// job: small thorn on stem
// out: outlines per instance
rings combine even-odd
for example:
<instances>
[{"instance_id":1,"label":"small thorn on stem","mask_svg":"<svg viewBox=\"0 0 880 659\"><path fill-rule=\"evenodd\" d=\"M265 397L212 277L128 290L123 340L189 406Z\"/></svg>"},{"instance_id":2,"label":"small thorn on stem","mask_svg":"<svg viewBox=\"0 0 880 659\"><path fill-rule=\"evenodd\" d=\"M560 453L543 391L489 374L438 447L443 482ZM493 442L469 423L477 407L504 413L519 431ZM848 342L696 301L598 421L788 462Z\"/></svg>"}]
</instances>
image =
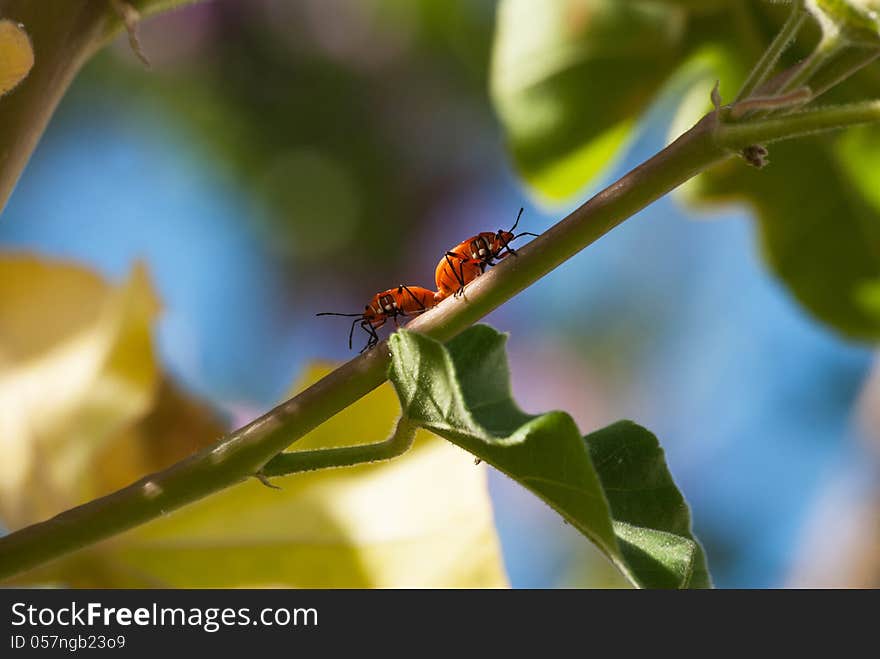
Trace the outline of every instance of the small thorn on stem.
<instances>
[{"instance_id":1,"label":"small thorn on stem","mask_svg":"<svg viewBox=\"0 0 880 659\"><path fill-rule=\"evenodd\" d=\"M474 464L475 466L481 464L482 460L480 459L482 458L476 457L474 459Z\"/></svg>"},{"instance_id":2,"label":"small thorn on stem","mask_svg":"<svg viewBox=\"0 0 880 659\"><path fill-rule=\"evenodd\" d=\"M262 471L254 473L254 477L265 486L271 489L279 490L283 489L279 486L275 485L270 482L268 478Z\"/></svg>"},{"instance_id":3,"label":"small thorn on stem","mask_svg":"<svg viewBox=\"0 0 880 659\"><path fill-rule=\"evenodd\" d=\"M716 113L720 113L722 105L722 98L720 92L720 80L716 80L715 84L711 92L710 96Z\"/></svg>"},{"instance_id":4,"label":"small thorn on stem","mask_svg":"<svg viewBox=\"0 0 880 659\"><path fill-rule=\"evenodd\" d=\"M134 53L147 69L151 68L150 63L143 50L140 44L137 32L137 28L141 18L140 14L135 7L125 0L110 0L113 8L118 17L123 23L127 32L130 46Z\"/></svg>"}]
</instances>

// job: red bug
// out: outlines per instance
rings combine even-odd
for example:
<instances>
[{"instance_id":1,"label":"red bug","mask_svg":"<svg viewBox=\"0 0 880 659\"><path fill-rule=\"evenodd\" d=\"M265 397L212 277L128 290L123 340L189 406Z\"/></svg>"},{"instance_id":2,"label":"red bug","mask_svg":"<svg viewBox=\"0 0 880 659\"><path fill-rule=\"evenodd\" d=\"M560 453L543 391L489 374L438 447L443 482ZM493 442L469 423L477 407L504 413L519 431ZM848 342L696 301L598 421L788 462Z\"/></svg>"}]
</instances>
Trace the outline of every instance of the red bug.
<instances>
[{"instance_id":1,"label":"red bug","mask_svg":"<svg viewBox=\"0 0 880 659\"><path fill-rule=\"evenodd\" d=\"M435 271L435 281L438 288L438 295L442 300L451 294L460 295L468 283L484 272L487 267L495 265L497 260L517 253L509 246L512 241L522 236L538 236L531 232L514 233L523 212L521 207L513 226L507 231L500 229L495 232L482 232L460 243L444 254Z\"/></svg>"},{"instance_id":2,"label":"red bug","mask_svg":"<svg viewBox=\"0 0 880 659\"><path fill-rule=\"evenodd\" d=\"M360 353L375 346L379 340L376 330L381 327L390 319L394 321L397 326L397 316L412 316L417 315L435 306L440 299L434 292L420 286L407 286L402 284L394 288L375 294L362 313L352 314L329 312L318 313L317 316L333 315L338 316L353 317L349 338L349 346L351 350L354 328L359 325L368 335L368 341Z\"/></svg>"},{"instance_id":3,"label":"red bug","mask_svg":"<svg viewBox=\"0 0 880 659\"><path fill-rule=\"evenodd\" d=\"M470 259L460 257L455 250L446 253L437 266L435 273L435 280L438 291L437 295L439 299L444 299L451 294L457 296L463 292L464 286L483 273L483 269L480 264L474 262Z\"/></svg>"}]
</instances>

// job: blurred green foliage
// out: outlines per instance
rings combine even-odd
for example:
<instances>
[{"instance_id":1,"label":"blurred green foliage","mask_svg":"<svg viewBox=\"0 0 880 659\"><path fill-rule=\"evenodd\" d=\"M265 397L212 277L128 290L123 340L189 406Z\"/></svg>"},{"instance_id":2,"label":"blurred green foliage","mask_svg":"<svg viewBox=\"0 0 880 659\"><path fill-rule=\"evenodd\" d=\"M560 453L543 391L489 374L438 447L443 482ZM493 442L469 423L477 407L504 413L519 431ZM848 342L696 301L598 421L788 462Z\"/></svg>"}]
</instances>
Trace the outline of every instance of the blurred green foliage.
<instances>
[{"instance_id":1,"label":"blurred green foliage","mask_svg":"<svg viewBox=\"0 0 880 659\"><path fill-rule=\"evenodd\" d=\"M876 0L808 0L805 5L814 15L826 31L834 33L839 32L842 37L850 42L874 45L880 43L880 3Z\"/></svg>"},{"instance_id":2,"label":"blurred green foliage","mask_svg":"<svg viewBox=\"0 0 880 659\"><path fill-rule=\"evenodd\" d=\"M387 273L399 271L409 256L403 249L422 228L425 215L453 189L477 187L484 170L471 145L485 140L485 127L489 124L485 70L491 43L492 3L461 0L367 0L359 3L305 0L301 2L212 2L148 21L141 26L142 47L159 75L132 69L140 66L130 55L102 54L86 69L81 83L84 96L96 87L107 87L125 95L138 112L161 113L164 121L184 127L189 138L258 204L248 221L256 224L269 244L294 274L319 268L324 281L350 281L351 273L372 273L364 291L386 287ZM433 124L443 115L455 125L452 133L438 131ZM161 30L167 26L181 32L177 41Z\"/></svg>"},{"instance_id":3,"label":"blurred green foliage","mask_svg":"<svg viewBox=\"0 0 880 659\"><path fill-rule=\"evenodd\" d=\"M731 101L748 71L784 21L789 6L752 0L704 4L651 0L617 3L600 0L554 0L543 3L501 0L494 53L493 98L506 131L511 151L525 179L539 196L555 199L581 191L623 145L630 129L662 87L666 96L680 99L672 138L710 109L709 92L717 79L725 101ZM880 338L877 292L880 288L880 208L876 191L880 186L880 171L869 149L856 145L876 143L880 129L867 128L770 148L770 168L751 172L742 162L728 163L697 178L678 197L692 204L747 203L755 212L763 253L770 267L811 315L847 336L867 340ZM823 98L823 103L880 97L880 69L874 64ZM806 55L818 39L818 26L812 22L782 61L789 65Z\"/></svg>"},{"instance_id":4,"label":"blurred green foliage","mask_svg":"<svg viewBox=\"0 0 880 659\"><path fill-rule=\"evenodd\" d=\"M551 200L565 199L583 188L584 182L607 169L617 151L628 141L642 112L675 68L683 46L684 10L657 2L620 2L616 0L565 1L553 0L537 4L528 0L507 0L500 4L496 27L491 75L492 98L508 136L508 141L518 170L534 189Z\"/></svg>"}]
</instances>

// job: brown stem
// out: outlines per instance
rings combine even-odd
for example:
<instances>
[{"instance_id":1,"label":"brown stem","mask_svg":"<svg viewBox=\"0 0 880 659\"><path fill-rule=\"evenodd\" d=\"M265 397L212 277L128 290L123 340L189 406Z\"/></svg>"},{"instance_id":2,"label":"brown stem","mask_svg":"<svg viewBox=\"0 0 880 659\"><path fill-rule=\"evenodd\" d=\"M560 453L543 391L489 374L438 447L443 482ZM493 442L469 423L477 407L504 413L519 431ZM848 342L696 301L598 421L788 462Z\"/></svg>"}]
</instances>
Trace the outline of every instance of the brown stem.
<instances>
[{"instance_id":1,"label":"brown stem","mask_svg":"<svg viewBox=\"0 0 880 659\"><path fill-rule=\"evenodd\" d=\"M100 1L76 0L61 2L54 0L0 0L0 16L22 23L31 38L35 57L33 69L20 86L0 101L0 212L5 205L19 177L63 94L79 69L92 53L108 29L106 4Z\"/></svg>"}]
</instances>

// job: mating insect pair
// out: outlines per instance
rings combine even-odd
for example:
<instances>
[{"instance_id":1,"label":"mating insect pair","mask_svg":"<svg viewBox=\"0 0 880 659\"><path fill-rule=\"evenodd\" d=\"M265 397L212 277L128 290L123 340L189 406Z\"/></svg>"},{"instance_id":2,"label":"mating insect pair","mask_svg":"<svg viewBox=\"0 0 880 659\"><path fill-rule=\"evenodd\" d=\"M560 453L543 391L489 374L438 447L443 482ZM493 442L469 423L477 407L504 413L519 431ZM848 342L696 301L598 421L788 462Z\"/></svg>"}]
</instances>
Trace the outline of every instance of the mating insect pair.
<instances>
[{"instance_id":1,"label":"mating insect pair","mask_svg":"<svg viewBox=\"0 0 880 659\"><path fill-rule=\"evenodd\" d=\"M318 316L331 315L353 317L349 338L349 348L351 348L354 328L359 325L368 335L368 340L362 352L376 345L380 341L376 330L392 319L397 326L397 316L415 316L431 308L450 295L457 296L463 293L465 286L502 258L517 254L510 246L511 242L524 235L537 236L531 232L514 233L523 212L521 207L513 226L507 231L500 229L495 232L482 232L460 243L443 255L435 270L436 292L422 287L401 285L376 294L360 314L348 314L329 312L319 313Z\"/></svg>"}]
</instances>

